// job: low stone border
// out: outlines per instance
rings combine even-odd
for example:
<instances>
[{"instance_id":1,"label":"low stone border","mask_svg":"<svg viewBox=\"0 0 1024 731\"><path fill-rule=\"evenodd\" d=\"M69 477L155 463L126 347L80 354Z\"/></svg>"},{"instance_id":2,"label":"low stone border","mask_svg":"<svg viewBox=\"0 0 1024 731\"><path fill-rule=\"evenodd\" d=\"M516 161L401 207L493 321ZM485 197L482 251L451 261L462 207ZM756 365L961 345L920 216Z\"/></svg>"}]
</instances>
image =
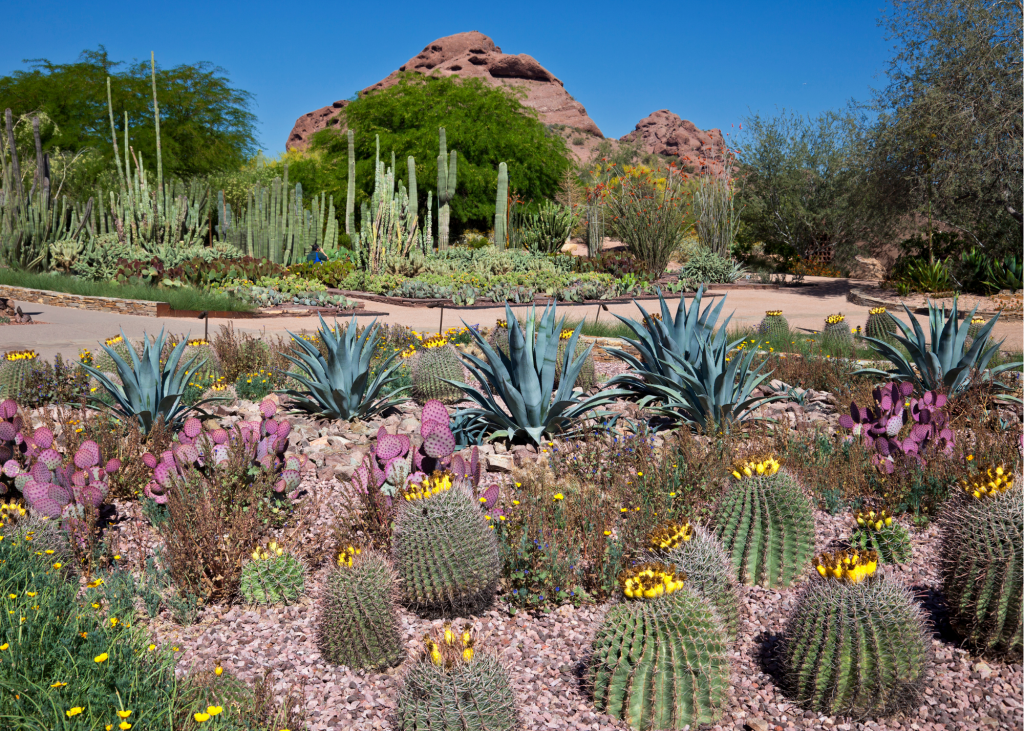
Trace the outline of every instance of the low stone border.
<instances>
[{"instance_id":1,"label":"low stone border","mask_svg":"<svg viewBox=\"0 0 1024 731\"><path fill-rule=\"evenodd\" d=\"M859 289L851 288L847 295L847 300L853 304L868 307L883 307L890 308L894 306L893 302L869 296ZM1024 320L1022 313L1002 311L978 311L974 315L992 318L999 314L1002 321L1020 321ZM928 314L928 307L909 308L914 314ZM961 320L966 317L969 311L958 311L958 316Z\"/></svg>"},{"instance_id":2,"label":"low stone border","mask_svg":"<svg viewBox=\"0 0 1024 731\"><path fill-rule=\"evenodd\" d=\"M425 308L435 308L442 307L455 310L490 309L504 306L504 302L483 301L470 305L457 306L448 298L416 298L392 297L363 292L328 288L328 294L335 294L397 306ZM582 302L558 302L558 307L591 306L618 304L628 304L634 300L641 301L658 300L657 295L642 295L634 297L621 297L604 300L589 300ZM552 297L535 297L532 302L508 303L512 308L534 305L543 306L557 301ZM667 299L673 299L678 296L685 298L693 298L697 292L686 292L682 293L667 293ZM719 292L705 291L703 296L710 298L724 296Z\"/></svg>"},{"instance_id":3,"label":"low stone border","mask_svg":"<svg viewBox=\"0 0 1024 731\"><path fill-rule=\"evenodd\" d=\"M170 306L165 303L150 301L79 295L5 285L0 285L0 296L21 302L29 302L62 307L140 316L157 317L159 305Z\"/></svg>"}]
</instances>

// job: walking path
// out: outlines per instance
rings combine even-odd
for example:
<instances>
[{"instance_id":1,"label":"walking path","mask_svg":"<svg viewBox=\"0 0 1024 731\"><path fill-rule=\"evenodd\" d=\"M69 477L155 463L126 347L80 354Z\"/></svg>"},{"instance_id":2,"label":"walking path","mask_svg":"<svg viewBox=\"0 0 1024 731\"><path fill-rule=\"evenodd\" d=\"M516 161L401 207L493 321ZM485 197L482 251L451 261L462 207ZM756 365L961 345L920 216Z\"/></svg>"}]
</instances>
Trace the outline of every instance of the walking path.
<instances>
[{"instance_id":1,"label":"walking path","mask_svg":"<svg viewBox=\"0 0 1024 731\"><path fill-rule=\"evenodd\" d=\"M58 353L76 360L81 349L100 350L99 343L123 330L130 339L158 333L162 326L168 332L190 334L196 338L204 333L204 322L192 319L139 317L73 309L21 302L24 311L43 324L0 326L0 353L20 349L34 349L44 358L51 358ZM807 278L821 283L814 287L784 290L720 290L728 295L722 314L734 313L730 326L756 325L768 309L781 309L792 327L821 331L826 315L843 312L852 326L865 323L869 308L852 304L846 298L847 291L858 282L845 279ZM388 305L367 300L365 306L368 311L388 312L378 321L400 324L424 333L438 331L442 310ZM235 330L273 335L317 329L317 317L279 318L233 320ZM597 305L560 304L557 309L571 319L600 317L602 321L614 321L613 314L636 318L638 311L632 303L608 305L607 313ZM492 326L497 318L504 318L504 308L458 310L446 309L443 314L445 328L462 324ZM1003 349L1016 352L1024 349L1024 328L1020 322L998 321L992 335L1005 339ZM216 319L209 322L211 335L230 320ZM644 301L642 306L649 311L657 307L657 301ZM916 315L927 333L927 316ZM678 298L667 300L673 312ZM367 323L373 318L359 317L360 323ZM906 321L906 313L895 311L897 315Z\"/></svg>"}]
</instances>

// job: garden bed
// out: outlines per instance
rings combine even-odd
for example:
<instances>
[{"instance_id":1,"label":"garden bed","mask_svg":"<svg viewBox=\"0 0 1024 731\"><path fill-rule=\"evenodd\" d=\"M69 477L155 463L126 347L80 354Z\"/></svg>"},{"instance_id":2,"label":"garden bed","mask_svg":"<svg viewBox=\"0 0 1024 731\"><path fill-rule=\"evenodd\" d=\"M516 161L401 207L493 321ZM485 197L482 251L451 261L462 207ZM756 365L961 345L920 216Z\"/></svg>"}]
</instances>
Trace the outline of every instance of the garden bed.
<instances>
[{"instance_id":1,"label":"garden bed","mask_svg":"<svg viewBox=\"0 0 1024 731\"><path fill-rule=\"evenodd\" d=\"M450 298L416 298L392 297L357 291L332 289L328 289L328 293L404 307L436 308L441 307L463 310L486 309L505 306L506 302L479 301L471 305L455 305ZM627 304L635 300L639 301L658 300L658 295L636 295L619 297L601 300L587 300L582 302L562 301L557 302L560 307L589 306L608 304ZM510 307L519 307L532 304L537 305L546 305L556 302L556 298L545 296L535 296L532 302L508 303ZM669 299L679 296L686 298L693 298L697 292L685 292L680 294L668 294ZM706 291L704 297L721 297L722 293Z\"/></svg>"},{"instance_id":2,"label":"garden bed","mask_svg":"<svg viewBox=\"0 0 1024 731\"><path fill-rule=\"evenodd\" d=\"M989 318L999 315L1003 321L1022 321L1022 294L1018 292L1011 295L996 295L991 297L963 294L956 298L951 296L932 300L933 304L951 309L955 300L957 302L959 319L963 318L970 314L972 308L977 305L979 309L974 315ZM928 296L924 294L915 294L905 297L900 297L893 291L878 287L872 288L851 288L846 297L853 304L870 307L898 308L904 303L914 314L928 314Z\"/></svg>"}]
</instances>

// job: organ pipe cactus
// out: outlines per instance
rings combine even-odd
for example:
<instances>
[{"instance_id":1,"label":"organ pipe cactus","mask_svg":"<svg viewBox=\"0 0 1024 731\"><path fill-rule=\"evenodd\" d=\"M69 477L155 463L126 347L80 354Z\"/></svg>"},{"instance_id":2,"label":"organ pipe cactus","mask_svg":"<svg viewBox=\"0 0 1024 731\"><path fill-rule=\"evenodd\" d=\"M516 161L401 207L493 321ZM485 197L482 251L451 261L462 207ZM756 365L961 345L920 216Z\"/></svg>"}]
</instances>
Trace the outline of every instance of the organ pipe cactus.
<instances>
[{"instance_id":1,"label":"organ pipe cactus","mask_svg":"<svg viewBox=\"0 0 1024 731\"><path fill-rule=\"evenodd\" d=\"M739 582L773 588L788 585L802 573L814 550L814 528L813 507L792 476L780 469L781 465L773 456L754 458L737 466L732 474L735 480L718 503L712 517L713 531L731 557L732 571Z\"/></svg>"},{"instance_id":2,"label":"organ pipe cactus","mask_svg":"<svg viewBox=\"0 0 1024 731\"><path fill-rule=\"evenodd\" d=\"M439 141L440 151L437 160L438 175L437 184L438 219L438 250L442 251L448 249L449 239L450 204L455 195L457 179L457 154L455 150L451 151L449 160L447 149L445 128L439 128Z\"/></svg>"},{"instance_id":3,"label":"organ pipe cactus","mask_svg":"<svg viewBox=\"0 0 1024 731\"><path fill-rule=\"evenodd\" d=\"M508 176L506 163L502 162L498 166L496 209L494 220L494 244L497 249L508 249L507 232L508 194Z\"/></svg>"},{"instance_id":4,"label":"organ pipe cactus","mask_svg":"<svg viewBox=\"0 0 1024 731\"><path fill-rule=\"evenodd\" d=\"M713 722L721 716L726 701L730 678L728 635L720 619L705 598L687 587L685 575L672 567L659 563L645 563L623 572L618 578L626 600L610 608L593 641L593 652L586 675L598 710L625 721L636 729L683 729Z\"/></svg>"},{"instance_id":5,"label":"organ pipe cactus","mask_svg":"<svg viewBox=\"0 0 1024 731\"><path fill-rule=\"evenodd\" d=\"M792 697L802 706L827 715L848 715L856 718L875 717L915 707L930 654L930 640L923 613L910 591L900 582L877 573L877 556L872 552L853 551L821 555L814 564L819 575L803 591L785 630L782 653L784 669Z\"/></svg>"}]
</instances>

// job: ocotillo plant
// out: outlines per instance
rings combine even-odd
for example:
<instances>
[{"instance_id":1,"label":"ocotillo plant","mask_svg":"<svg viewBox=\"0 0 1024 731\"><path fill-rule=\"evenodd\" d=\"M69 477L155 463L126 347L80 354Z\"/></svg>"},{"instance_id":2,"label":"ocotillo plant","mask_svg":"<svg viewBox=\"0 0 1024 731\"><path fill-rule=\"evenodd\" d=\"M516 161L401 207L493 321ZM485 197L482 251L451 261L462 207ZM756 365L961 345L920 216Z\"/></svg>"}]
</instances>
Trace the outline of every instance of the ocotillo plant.
<instances>
[{"instance_id":1,"label":"ocotillo plant","mask_svg":"<svg viewBox=\"0 0 1024 731\"><path fill-rule=\"evenodd\" d=\"M445 127L439 128L440 153L437 159L438 175L437 195L438 203L438 250L448 249L450 212L450 204L455 194L457 178L457 154L455 150L451 151L449 160L447 149Z\"/></svg>"},{"instance_id":2,"label":"ocotillo plant","mask_svg":"<svg viewBox=\"0 0 1024 731\"><path fill-rule=\"evenodd\" d=\"M494 244L496 248L502 249L507 248L508 178L506 162L499 163L497 183L496 211L494 219Z\"/></svg>"}]
</instances>

